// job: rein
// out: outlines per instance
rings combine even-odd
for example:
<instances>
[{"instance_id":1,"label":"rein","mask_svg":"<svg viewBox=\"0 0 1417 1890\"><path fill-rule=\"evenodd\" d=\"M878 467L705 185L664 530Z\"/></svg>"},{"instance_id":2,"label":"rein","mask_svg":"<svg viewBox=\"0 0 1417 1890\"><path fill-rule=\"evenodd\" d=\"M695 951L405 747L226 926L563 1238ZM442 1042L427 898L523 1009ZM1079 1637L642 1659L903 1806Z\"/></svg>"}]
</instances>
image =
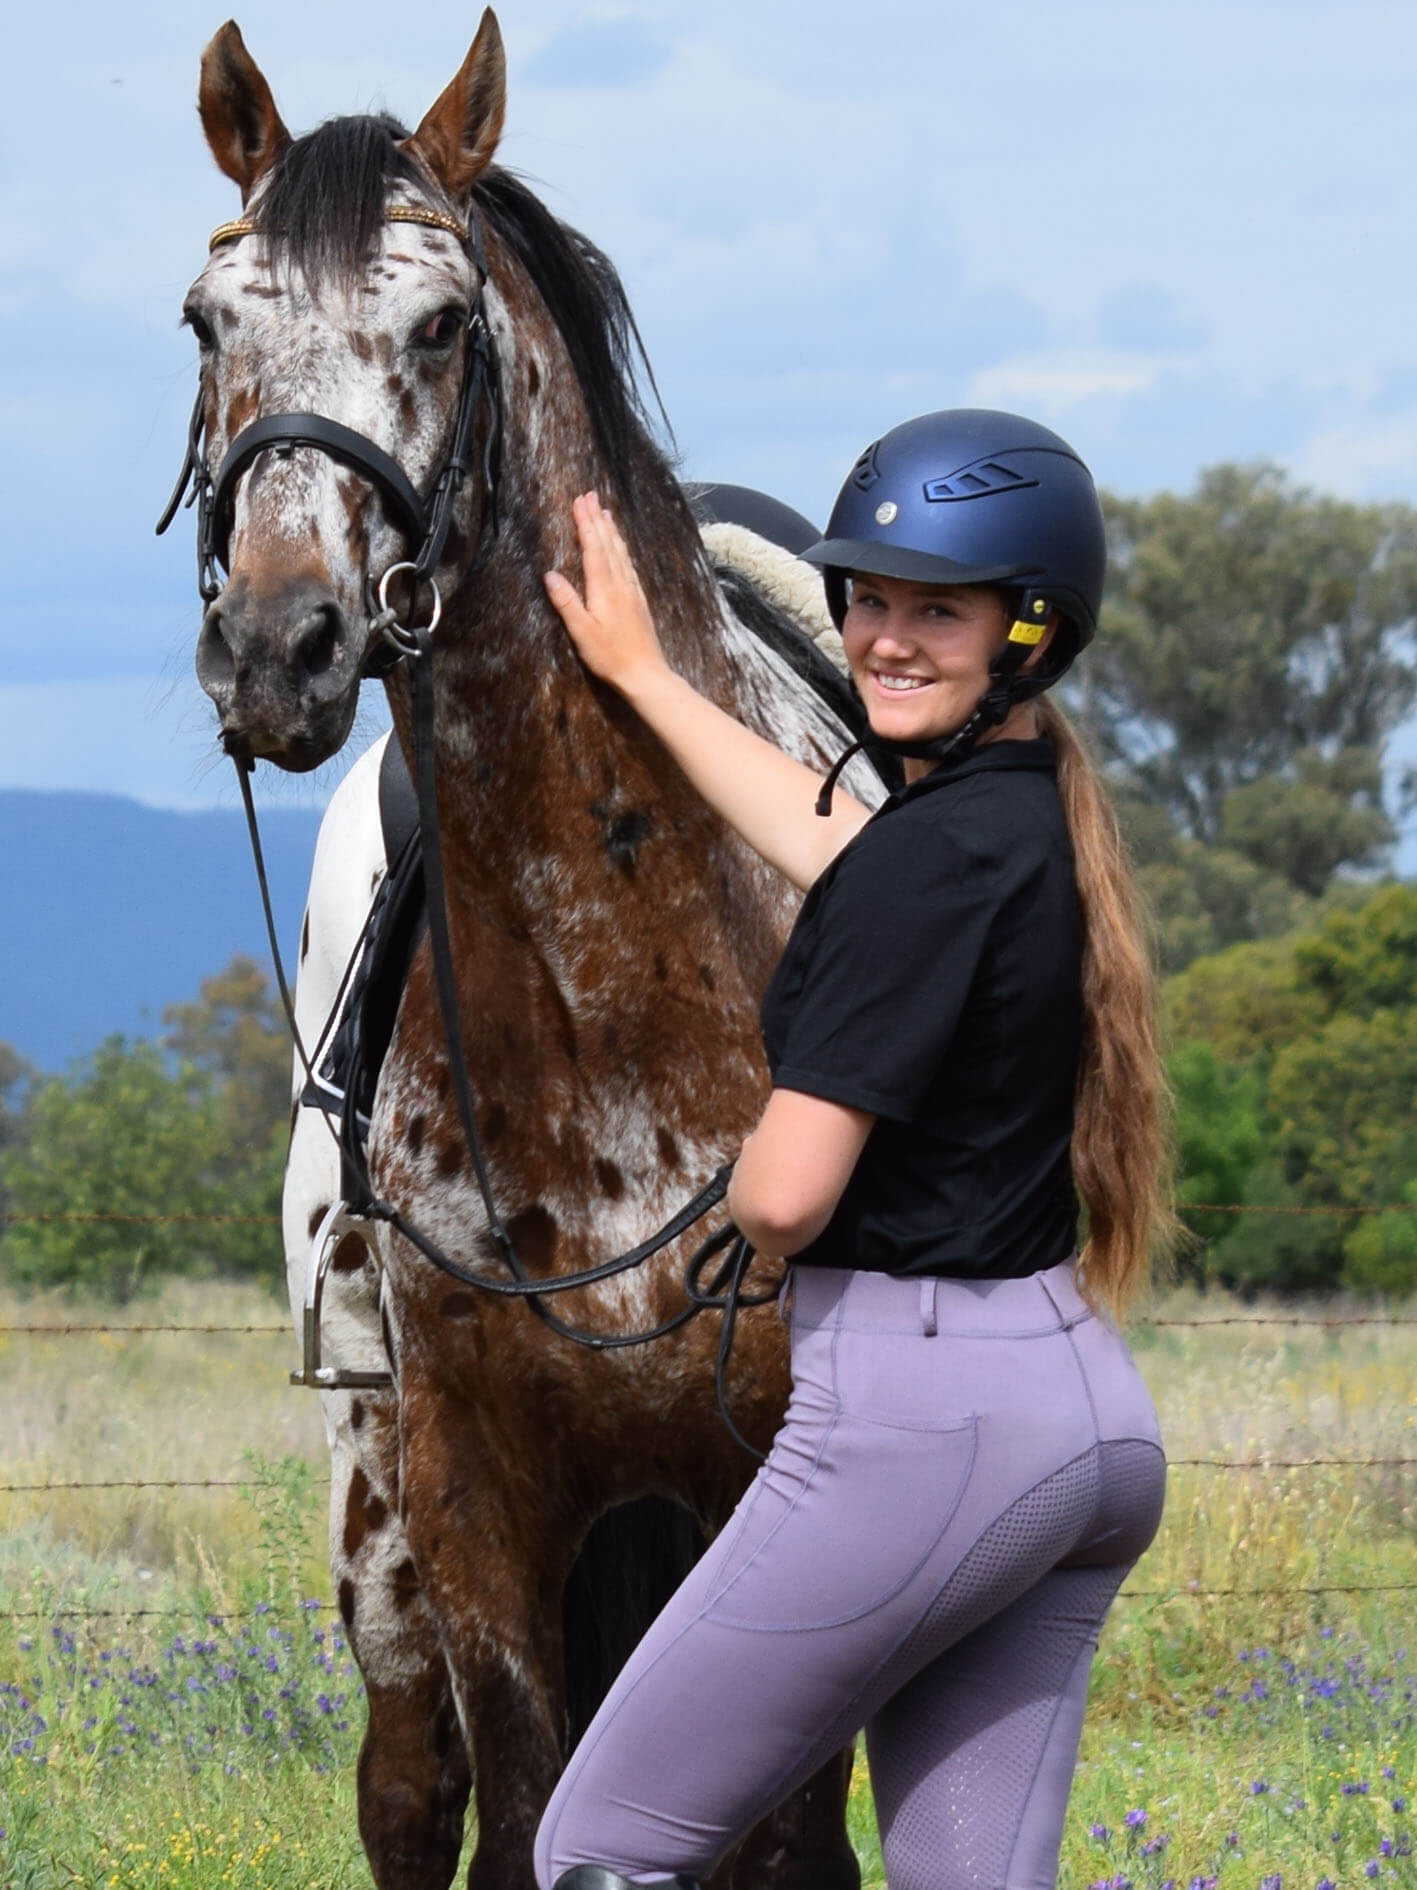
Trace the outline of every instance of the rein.
<instances>
[{"instance_id":1,"label":"rein","mask_svg":"<svg viewBox=\"0 0 1417 1890\"><path fill-rule=\"evenodd\" d=\"M458 236L469 247L479 283L468 321L463 375L450 448L426 501L392 458L364 435L321 415L298 413L260 417L233 439L214 478L204 452L205 389L198 387L181 474L156 529L165 534L183 501L197 508L198 591L209 606L222 592L218 566L228 568L237 484L261 453L307 447L325 452L372 483L405 537L420 540L417 554L388 568L379 583L371 622L387 647L363 673L383 675L401 661L411 661L414 780L426 884L430 950L454 1095L493 1244L513 1278L503 1281L458 1263L373 1189L352 1100L347 1099L338 1136L344 1176L355 1183L360 1198L346 1204L353 1213L389 1224L444 1274L478 1291L528 1301L535 1314L558 1335L599 1352L623 1348L665 1337L708 1308L724 1313L714 1372L720 1412L735 1441L760 1462L763 1456L740 1434L727 1407L726 1374L739 1308L768 1303L778 1290L744 1296L741 1287L755 1252L731 1221L704 1240L686 1262L684 1285L688 1305L653 1328L628 1334L603 1334L568 1324L543 1303L545 1296L595 1285L639 1266L683 1235L724 1199L733 1165L727 1164L655 1234L614 1260L543 1280L528 1275L493 1198L464 1051L446 901L435 777L432 632L443 609L435 578L468 466L478 411L488 409L481 467L482 497L480 542L464 579L484 566L499 532L497 501L503 430L499 361L482 302L489 271L475 212L467 228L431 209L394 204L385 211L390 220L421 223ZM300 1034L279 946L250 780L255 761L234 755L281 1001L307 1082L319 1086ZM404 570L433 591L432 615L426 626L402 625L388 599L390 580ZM220 225L211 238L210 249L259 231L252 218ZM702 1281L710 1261L728 1250L706 1287Z\"/></svg>"}]
</instances>

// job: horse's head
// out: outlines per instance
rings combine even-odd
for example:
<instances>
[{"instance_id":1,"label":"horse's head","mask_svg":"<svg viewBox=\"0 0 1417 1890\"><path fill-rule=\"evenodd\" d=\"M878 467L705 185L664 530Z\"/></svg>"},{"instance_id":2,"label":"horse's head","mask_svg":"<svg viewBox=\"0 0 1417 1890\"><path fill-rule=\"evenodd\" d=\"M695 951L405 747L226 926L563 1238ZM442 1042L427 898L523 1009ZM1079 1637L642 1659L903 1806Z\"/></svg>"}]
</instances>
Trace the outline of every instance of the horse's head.
<instances>
[{"instance_id":1,"label":"horse's head","mask_svg":"<svg viewBox=\"0 0 1417 1890\"><path fill-rule=\"evenodd\" d=\"M212 563L196 662L200 682L217 706L227 748L298 771L314 767L339 749L352 724L360 681L379 640L377 590L389 566L424 555L424 567L466 565L475 552L477 498L465 496L443 548L430 549L428 503L455 441L466 360L481 338L479 264L465 237L473 187L492 160L503 122L505 65L497 22L489 9L462 67L410 138L380 119L344 119L292 141L234 22L222 27L203 55L199 106L216 162L241 188L244 215L215 235L210 260L186 296L184 315L200 343L202 387L191 461L216 553L230 575L218 592ZM466 403L470 462L476 467L494 417L485 401ZM405 613L428 605L407 579L395 579L391 598Z\"/></svg>"}]
</instances>

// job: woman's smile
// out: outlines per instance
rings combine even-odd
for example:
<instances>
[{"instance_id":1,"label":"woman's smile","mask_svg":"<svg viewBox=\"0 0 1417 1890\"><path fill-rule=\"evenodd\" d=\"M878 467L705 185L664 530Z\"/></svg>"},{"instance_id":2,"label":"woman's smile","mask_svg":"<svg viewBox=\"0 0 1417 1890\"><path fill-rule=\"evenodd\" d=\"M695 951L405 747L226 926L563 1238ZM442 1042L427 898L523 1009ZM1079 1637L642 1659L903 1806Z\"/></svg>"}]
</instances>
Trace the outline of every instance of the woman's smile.
<instances>
[{"instance_id":1,"label":"woman's smile","mask_svg":"<svg viewBox=\"0 0 1417 1890\"><path fill-rule=\"evenodd\" d=\"M993 587L936 585L857 572L852 578L849 604L842 632L847 659L876 733L892 740L926 741L950 734L961 725L989 686L989 667L1007 635L1007 616L999 593Z\"/></svg>"}]
</instances>

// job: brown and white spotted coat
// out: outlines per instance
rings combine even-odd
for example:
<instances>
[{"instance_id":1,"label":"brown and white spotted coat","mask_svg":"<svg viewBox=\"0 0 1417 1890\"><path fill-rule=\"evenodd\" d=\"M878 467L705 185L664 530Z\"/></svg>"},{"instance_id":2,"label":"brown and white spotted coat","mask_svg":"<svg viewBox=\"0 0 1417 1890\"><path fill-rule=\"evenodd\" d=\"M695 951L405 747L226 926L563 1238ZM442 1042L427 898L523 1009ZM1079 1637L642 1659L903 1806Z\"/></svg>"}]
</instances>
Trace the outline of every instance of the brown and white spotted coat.
<instances>
[{"instance_id":1,"label":"brown and white spotted coat","mask_svg":"<svg viewBox=\"0 0 1417 1890\"><path fill-rule=\"evenodd\" d=\"M589 1265L642 1240L737 1150L767 1096L756 1007L795 906L785 883L738 842L687 785L650 732L611 692L589 681L543 594L541 572L576 573L570 499L593 484L617 507L673 662L693 683L784 747L825 769L845 738L817 698L724 605L690 515L623 388L591 384L597 354L578 348L564 308L591 306L598 294L605 333L626 338L601 263L576 238L559 262L579 263L590 302L564 304L537 257L546 215L494 168L504 64L490 12L460 72L411 138L394 144L390 196L482 221L489 276L484 302L501 363L505 415L499 534L485 567L463 583L481 523L474 489L438 573L446 610L435 640L437 777L464 1041L496 1199L523 1259L534 1274ZM750 1466L719 1423L712 1382L718 1322L708 1316L652 1347L583 1351L550 1333L527 1306L479 1295L438 1272L398 1237L379 1237L382 1333L397 1376L395 1392L331 1399L332 1442L347 1471L331 1536L343 1609L370 1692L370 1730L360 1765L360 1826L380 1890L448 1883L471 1773L477 1785L478 1843L469 1883L503 1889L530 1884L530 1835L563 1760L560 1595L575 1553L592 1521L610 1506L651 1492L685 1503L709 1531L720 1527L748 1478ZM437 228L382 221L356 268L297 254L262 234L220 248L188 295L203 344L212 464L254 415L312 410L356 428L426 488L444 449L460 376L460 347L441 345L444 311L466 311L474 286L462 244ZM313 766L347 736L369 640L368 586L407 548L357 476L317 452L265 453L241 482L231 545L230 583L205 620L198 668L232 748L294 768ZM464 1265L496 1267L458 1122L426 948L415 958L382 1077L370 1136L374 1186ZM257 218L295 159L264 80L229 25L204 58L202 109L209 142ZM750 1843L737 1862L737 1881L842 1887L855 1867L842 1837L840 1769ZM608 1333L651 1324L683 1305L681 1275L691 1238L636 1274L558 1299L563 1317ZM783 1331L770 1309L743 1319L729 1381L740 1428L765 1444L781 1412L786 1389ZM356 1242L335 1259L353 1337L370 1346L375 1273ZM409 741L408 680L388 684L397 739Z\"/></svg>"}]
</instances>

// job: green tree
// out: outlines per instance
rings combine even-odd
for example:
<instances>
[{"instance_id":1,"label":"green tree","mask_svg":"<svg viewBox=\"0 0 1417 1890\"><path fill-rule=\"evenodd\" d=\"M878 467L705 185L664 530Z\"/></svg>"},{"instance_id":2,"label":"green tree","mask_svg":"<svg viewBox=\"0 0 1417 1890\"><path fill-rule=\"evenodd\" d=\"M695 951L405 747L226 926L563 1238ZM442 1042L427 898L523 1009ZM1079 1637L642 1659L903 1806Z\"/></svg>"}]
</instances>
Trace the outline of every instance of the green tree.
<instances>
[{"instance_id":1,"label":"green tree","mask_svg":"<svg viewBox=\"0 0 1417 1890\"><path fill-rule=\"evenodd\" d=\"M142 1217L209 1213L219 1210L209 1172L218 1134L211 1099L195 1100L175 1082L155 1045L113 1037L64 1078L53 1078L39 1089L31 1105L28 1144L0 1158L12 1221L4 1245L5 1270L19 1283L70 1285L124 1301L160 1273L204 1270L203 1228L166 1219L151 1225Z\"/></svg>"},{"instance_id":2,"label":"green tree","mask_svg":"<svg viewBox=\"0 0 1417 1890\"><path fill-rule=\"evenodd\" d=\"M1207 1140L1235 1141L1234 1161L1246 1170L1239 1182L1243 1202L1290 1212L1236 1217L1231 1231L1203 1229L1213 1241L1202 1262L1205 1273L1232 1284L1293 1290L1349 1285L1362 1290L1406 1291L1417 1287L1417 1214L1399 1210L1356 1218L1351 1209L1413 1200L1417 1184L1417 885L1397 884L1381 888L1355 909L1335 908L1311 931L1231 949L1195 963L1165 986L1180 1113L1183 1177L1190 1175L1187 1136L1200 1151L1198 1171L1212 1187L1226 1185ZM1235 1127L1234 1104L1241 1093L1257 1103L1252 1124ZM1232 1199L1185 1189L1182 1199ZM1187 1126L1200 1116L1208 1126L1200 1136Z\"/></svg>"},{"instance_id":3,"label":"green tree","mask_svg":"<svg viewBox=\"0 0 1417 1890\"><path fill-rule=\"evenodd\" d=\"M197 1000L167 1006L163 1011L164 1043L197 1082L219 1094L233 1143L265 1147L275 1126L287 1123L291 1089L291 1050L287 1024L267 975L251 957L237 953L222 971L202 981Z\"/></svg>"},{"instance_id":4,"label":"green tree","mask_svg":"<svg viewBox=\"0 0 1417 1890\"><path fill-rule=\"evenodd\" d=\"M289 1102L287 1041L264 974L253 961L237 956L221 973L204 981L197 1000L172 1006L163 1015L169 1032L161 1044L111 1039L67 1074L39 1088L27 1113L28 1136L0 1155L0 1190L9 1191L12 1220L0 1255L10 1276L23 1283L65 1284L125 1300L146 1283L166 1273L235 1273L279 1281L283 1268L279 1231L270 1221L278 1214ZM130 1220L74 1220L74 1216L132 1216Z\"/></svg>"},{"instance_id":5,"label":"green tree","mask_svg":"<svg viewBox=\"0 0 1417 1890\"><path fill-rule=\"evenodd\" d=\"M1106 501L1111 561L1105 629L1078 675L1086 718L1136 792L1167 809L1182 835L1212 843L1222 839L1227 796L1267 776L1297 777L1302 759L1340 795L1373 798L1372 764L1352 757L1376 755L1417 696L1410 632L1417 609L1417 512L1400 504L1357 506L1297 488L1273 465L1221 465L1202 474L1195 495Z\"/></svg>"},{"instance_id":6,"label":"green tree","mask_svg":"<svg viewBox=\"0 0 1417 1890\"><path fill-rule=\"evenodd\" d=\"M1308 902L1327 892L1339 870L1366 872L1382 867L1394 834L1382 801L1382 757L1387 738L1417 697L1412 627L1417 614L1417 511L1401 505L1357 506L1296 488L1277 467L1226 465L1203 472L1194 494L1105 500L1111 560L1101 635L1072 677L1068 693L1125 800L1124 817L1160 926L1167 969L1239 940L1274 935L1309 920Z\"/></svg>"},{"instance_id":7,"label":"green tree","mask_svg":"<svg viewBox=\"0 0 1417 1890\"><path fill-rule=\"evenodd\" d=\"M9 1044L0 1042L0 1163L8 1151L21 1149L29 1131L28 1105L38 1075L38 1071ZM0 1221L6 1212L7 1203L2 1170L0 1170Z\"/></svg>"}]
</instances>

